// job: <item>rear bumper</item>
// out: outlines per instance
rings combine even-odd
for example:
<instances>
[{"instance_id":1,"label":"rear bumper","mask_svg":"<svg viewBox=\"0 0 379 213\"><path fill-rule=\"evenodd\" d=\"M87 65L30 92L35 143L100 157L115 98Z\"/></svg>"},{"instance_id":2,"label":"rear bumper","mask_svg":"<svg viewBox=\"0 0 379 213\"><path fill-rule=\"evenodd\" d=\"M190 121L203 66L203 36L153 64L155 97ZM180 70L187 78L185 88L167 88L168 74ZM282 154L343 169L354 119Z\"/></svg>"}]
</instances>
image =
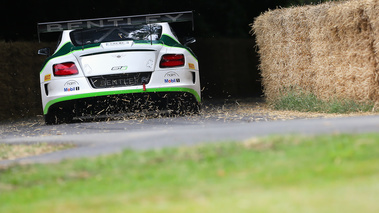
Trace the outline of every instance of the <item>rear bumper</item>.
<instances>
[{"instance_id":1,"label":"rear bumper","mask_svg":"<svg viewBox=\"0 0 379 213\"><path fill-rule=\"evenodd\" d=\"M134 85L122 87L100 88L96 88L90 83L89 79L83 76L73 77L54 78L52 80L41 83L41 92L43 108L43 112L45 115L49 112L51 107L55 107L61 105L69 105L69 103L75 103L80 100L89 99L106 99L110 96L126 96L130 97L134 94L144 95L149 94L154 96L154 94L170 94L172 93L187 94L192 97L194 97L194 101L201 102L199 71L195 70L183 69L176 69L178 70L158 71L153 72L149 81L146 85L144 90L143 85Z\"/></svg>"},{"instance_id":2,"label":"rear bumper","mask_svg":"<svg viewBox=\"0 0 379 213\"><path fill-rule=\"evenodd\" d=\"M63 107L75 111L76 114L81 113L87 114L86 110L95 112L100 111L109 107L115 111L122 111L125 109L133 110L138 109L138 106L143 106L147 103L160 107L170 105L169 103L173 101L180 100L190 103L196 102L201 103L201 98L196 90L189 88L179 88L171 87L169 88L162 88L146 89L145 91L142 89L129 90L109 91L80 94L70 96L66 96L54 99L48 102L44 108L44 115L48 114L50 110ZM144 100L146 103L142 103Z\"/></svg>"},{"instance_id":3,"label":"rear bumper","mask_svg":"<svg viewBox=\"0 0 379 213\"><path fill-rule=\"evenodd\" d=\"M72 96L52 102L51 101L44 112L45 115L51 112L55 113L59 111L64 112L72 112L74 116L81 116L91 114L110 114L124 112L134 112L144 110L154 111L159 110L175 110L182 111L189 110L199 105L200 100L196 92L189 89L179 88L168 88L165 90L150 89L145 91L135 91L131 93L109 94L89 96L89 93L84 96Z\"/></svg>"}]
</instances>

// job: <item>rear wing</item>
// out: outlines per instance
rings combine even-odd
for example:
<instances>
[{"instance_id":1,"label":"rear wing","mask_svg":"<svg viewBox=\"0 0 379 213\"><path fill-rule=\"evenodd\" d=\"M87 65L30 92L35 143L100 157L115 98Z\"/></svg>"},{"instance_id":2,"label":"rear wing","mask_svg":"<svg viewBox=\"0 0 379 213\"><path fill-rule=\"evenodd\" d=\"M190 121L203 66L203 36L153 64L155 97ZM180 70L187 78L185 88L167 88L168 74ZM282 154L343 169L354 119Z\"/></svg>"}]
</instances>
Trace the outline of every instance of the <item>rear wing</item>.
<instances>
[{"instance_id":1,"label":"rear wing","mask_svg":"<svg viewBox=\"0 0 379 213\"><path fill-rule=\"evenodd\" d=\"M115 27L129 25L136 25L166 22L170 23L175 22L183 22L192 21L192 30L194 30L193 13L192 11L185 11L183 12L161 13L156 14L152 14L129 16L124 16L104 18L91 19L73 20L69 21L49 22L39 23L37 24L38 32L38 37L40 41L40 33L60 32L66 30L82 29L86 29L106 27Z\"/></svg>"}]
</instances>

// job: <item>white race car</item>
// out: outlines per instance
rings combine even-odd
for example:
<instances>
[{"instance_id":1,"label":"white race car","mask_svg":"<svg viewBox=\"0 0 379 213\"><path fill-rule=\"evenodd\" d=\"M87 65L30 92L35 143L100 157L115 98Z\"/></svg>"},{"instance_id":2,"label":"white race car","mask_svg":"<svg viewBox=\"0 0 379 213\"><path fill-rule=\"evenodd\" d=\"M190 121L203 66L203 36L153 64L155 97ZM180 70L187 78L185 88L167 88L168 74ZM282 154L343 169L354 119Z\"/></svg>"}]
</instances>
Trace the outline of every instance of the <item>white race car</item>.
<instances>
[{"instance_id":1,"label":"white race car","mask_svg":"<svg viewBox=\"0 0 379 213\"><path fill-rule=\"evenodd\" d=\"M43 111L46 124L69 122L75 117L87 114L126 111L166 109L170 111L198 111L201 98L198 60L187 44L195 42L193 38L187 39L184 45L179 42L169 23L174 22L193 21L192 12L180 12L135 16L131 16L58 22L38 23L39 33L54 32L62 32L61 39L55 52L51 56L49 49L45 48L38 51L39 55L47 55L48 57L40 73L40 81Z\"/></svg>"}]
</instances>

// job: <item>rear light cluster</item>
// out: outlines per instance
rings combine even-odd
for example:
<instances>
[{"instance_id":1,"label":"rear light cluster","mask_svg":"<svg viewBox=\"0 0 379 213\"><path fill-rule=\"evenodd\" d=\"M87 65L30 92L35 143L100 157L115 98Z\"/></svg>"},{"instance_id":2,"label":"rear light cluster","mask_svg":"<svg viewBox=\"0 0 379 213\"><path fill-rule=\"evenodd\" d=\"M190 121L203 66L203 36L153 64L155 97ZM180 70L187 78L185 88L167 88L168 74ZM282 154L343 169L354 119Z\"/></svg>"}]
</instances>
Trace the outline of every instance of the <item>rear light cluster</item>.
<instances>
[{"instance_id":1,"label":"rear light cluster","mask_svg":"<svg viewBox=\"0 0 379 213\"><path fill-rule=\"evenodd\" d=\"M77 68L75 64L76 63L71 62L67 62L65 63L57 64L53 65L53 70L54 76L60 76L75 75L79 73Z\"/></svg>"},{"instance_id":2,"label":"rear light cluster","mask_svg":"<svg viewBox=\"0 0 379 213\"><path fill-rule=\"evenodd\" d=\"M183 54L165 54L167 55L163 55L160 62L160 68L166 68L175 67L184 66L185 62L185 59Z\"/></svg>"}]
</instances>

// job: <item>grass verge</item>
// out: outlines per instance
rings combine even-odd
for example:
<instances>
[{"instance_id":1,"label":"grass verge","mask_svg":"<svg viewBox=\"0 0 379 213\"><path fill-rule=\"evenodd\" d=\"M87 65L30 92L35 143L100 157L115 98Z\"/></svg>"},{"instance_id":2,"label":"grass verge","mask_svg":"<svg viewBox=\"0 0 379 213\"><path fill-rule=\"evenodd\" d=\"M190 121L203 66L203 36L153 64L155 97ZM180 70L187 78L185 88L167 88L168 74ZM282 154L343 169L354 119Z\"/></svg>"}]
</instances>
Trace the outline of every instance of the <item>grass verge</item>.
<instances>
[{"instance_id":1,"label":"grass verge","mask_svg":"<svg viewBox=\"0 0 379 213\"><path fill-rule=\"evenodd\" d=\"M300 91L287 91L278 99L273 101L271 104L275 110L291 110L303 112L310 112L333 113L343 113L366 112L371 112L374 110L375 102L359 102L352 100L344 100L335 98L328 101L325 101L318 98L312 93L308 93Z\"/></svg>"},{"instance_id":2,"label":"grass verge","mask_svg":"<svg viewBox=\"0 0 379 213\"><path fill-rule=\"evenodd\" d=\"M362 135L343 135L308 137L294 136L253 139L240 143L230 143L207 145L188 148L173 148L156 151L141 152L126 150L122 154L92 159L73 160L51 165L14 166L0 171L0 212L89 212L93 213L102 212L346 212L377 212L379 208L377 201L379 190L379 157L379 134L366 134Z\"/></svg>"},{"instance_id":3,"label":"grass verge","mask_svg":"<svg viewBox=\"0 0 379 213\"><path fill-rule=\"evenodd\" d=\"M52 144L39 143L35 144L31 144L29 145L21 144L0 144L0 160L10 160L18 158L25 157L46 153L67 149L75 147L73 146L75 145L65 144Z\"/></svg>"}]
</instances>

